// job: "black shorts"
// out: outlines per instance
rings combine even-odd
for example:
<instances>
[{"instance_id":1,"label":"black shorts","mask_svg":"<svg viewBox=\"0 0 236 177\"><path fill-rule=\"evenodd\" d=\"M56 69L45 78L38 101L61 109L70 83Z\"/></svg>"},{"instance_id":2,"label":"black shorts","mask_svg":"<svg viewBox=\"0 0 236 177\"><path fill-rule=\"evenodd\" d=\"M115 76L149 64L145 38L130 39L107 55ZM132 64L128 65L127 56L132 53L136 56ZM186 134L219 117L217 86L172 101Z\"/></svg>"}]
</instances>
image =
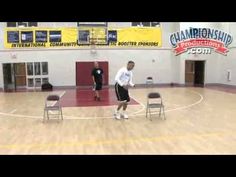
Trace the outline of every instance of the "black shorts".
<instances>
[{"instance_id":1,"label":"black shorts","mask_svg":"<svg viewBox=\"0 0 236 177\"><path fill-rule=\"evenodd\" d=\"M117 83L115 85L115 90L118 101L125 101L129 102L130 100L129 94L128 90L125 89Z\"/></svg>"},{"instance_id":2,"label":"black shorts","mask_svg":"<svg viewBox=\"0 0 236 177\"><path fill-rule=\"evenodd\" d=\"M101 90L102 88L102 83L98 82L97 84L96 82L95 89L96 90Z\"/></svg>"}]
</instances>

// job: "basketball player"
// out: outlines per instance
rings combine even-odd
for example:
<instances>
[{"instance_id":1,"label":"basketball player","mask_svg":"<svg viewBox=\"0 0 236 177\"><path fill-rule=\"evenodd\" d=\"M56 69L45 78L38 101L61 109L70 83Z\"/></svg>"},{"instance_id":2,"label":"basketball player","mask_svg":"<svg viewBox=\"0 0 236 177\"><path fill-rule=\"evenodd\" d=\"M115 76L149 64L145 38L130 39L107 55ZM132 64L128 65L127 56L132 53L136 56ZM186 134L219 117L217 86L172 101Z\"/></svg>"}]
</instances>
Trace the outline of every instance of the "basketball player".
<instances>
[{"instance_id":1,"label":"basketball player","mask_svg":"<svg viewBox=\"0 0 236 177\"><path fill-rule=\"evenodd\" d=\"M130 86L134 87L135 85L132 81L133 74L131 70L134 68L135 64L133 61L129 61L126 67L121 68L117 73L115 79L116 82L115 87L116 95L119 102L118 106L115 112L115 118L117 119L121 119L122 116L124 119L128 119L128 115L125 113L127 108L128 103L130 100L128 89L129 85ZM121 108L123 108L123 112L121 113L119 112Z\"/></svg>"},{"instance_id":2,"label":"basketball player","mask_svg":"<svg viewBox=\"0 0 236 177\"><path fill-rule=\"evenodd\" d=\"M103 71L100 67L99 69L99 65L98 62L94 62L94 69L92 71L92 73L91 73L94 85L94 91L95 93L94 100L101 101L99 92L102 88L103 80Z\"/></svg>"}]
</instances>

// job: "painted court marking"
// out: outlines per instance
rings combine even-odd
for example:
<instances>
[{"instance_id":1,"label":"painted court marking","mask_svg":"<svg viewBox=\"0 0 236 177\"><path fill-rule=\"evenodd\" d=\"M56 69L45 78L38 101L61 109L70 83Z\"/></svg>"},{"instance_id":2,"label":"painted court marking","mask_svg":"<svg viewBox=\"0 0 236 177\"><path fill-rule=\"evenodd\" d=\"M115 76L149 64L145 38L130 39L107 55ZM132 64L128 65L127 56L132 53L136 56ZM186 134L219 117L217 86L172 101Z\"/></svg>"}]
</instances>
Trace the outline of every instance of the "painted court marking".
<instances>
[{"instance_id":1,"label":"painted court marking","mask_svg":"<svg viewBox=\"0 0 236 177\"><path fill-rule=\"evenodd\" d=\"M12 114L16 112L18 110L16 109L13 110L8 113Z\"/></svg>"},{"instance_id":2,"label":"painted court marking","mask_svg":"<svg viewBox=\"0 0 236 177\"><path fill-rule=\"evenodd\" d=\"M141 137L127 138L107 140L92 140L77 142L72 142L52 143L45 143L17 144L12 144L0 145L0 149L9 149L28 148L39 148L58 147L66 147L71 146L75 147L84 146L88 146L105 145L109 145L128 144L138 142L156 142L169 141L185 139L202 138L206 139L206 138L223 136L227 136L232 135L232 131L226 131L224 132L214 132L195 134L197 133L191 133L180 135L166 135L154 137Z\"/></svg>"},{"instance_id":3,"label":"painted court marking","mask_svg":"<svg viewBox=\"0 0 236 177\"><path fill-rule=\"evenodd\" d=\"M201 103L203 100L204 99L202 95L199 93L195 91L189 91L199 96L200 99L197 101L189 105L181 106L182 107L166 110L165 111L165 112L169 112L179 110L187 109ZM63 117L67 119L64 120L72 119L70 120L77 120L96 119L110 119L115 117L113 116L95 117L84 117L68 116L64 115ZM24 115L8 113L0 112L0 115L3 115L13 117L30 118L41 119L44 117L42 116L36 116ZM145 115L145 113L140 113L147 107L142 103L137 100L138 99L133 98L135 101L139 103L142 107L143 108L135 112L130 114L129 117L134 117L138 116ZM61 98L66 92L67 91L63 91L60 95ZM156 114L159 112L154 112L151 114Z\"/></svg>"}]
</instances>

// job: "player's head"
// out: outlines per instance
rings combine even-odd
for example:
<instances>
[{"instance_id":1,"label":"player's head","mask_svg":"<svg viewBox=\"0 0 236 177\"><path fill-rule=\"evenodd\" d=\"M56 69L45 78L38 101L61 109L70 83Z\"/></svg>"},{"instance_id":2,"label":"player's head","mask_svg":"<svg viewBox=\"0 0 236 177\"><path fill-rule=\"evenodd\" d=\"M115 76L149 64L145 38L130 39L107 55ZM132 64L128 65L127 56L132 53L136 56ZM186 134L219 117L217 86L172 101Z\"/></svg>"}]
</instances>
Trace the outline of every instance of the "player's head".
<instances>
[{"instance_id":1,"label":"player's head","mask_svg":"<svg viewBox=\"0 0 236 177\"><path fill-rule=\"evenodd\" d=\"M135 64L133 61L129 61L127 65L127 70L132 70L134 68Z\"/></svg>"},{"instance_id":2,"label":"player's head","mask_svg":"<svg viewBox=\"0 0 236 177\"><path fill-rule=\"evenodd\" d=\"M99 66L98 62L94 62L94 67L96 68L100 67Z\"/></svg>"}]
</instances>

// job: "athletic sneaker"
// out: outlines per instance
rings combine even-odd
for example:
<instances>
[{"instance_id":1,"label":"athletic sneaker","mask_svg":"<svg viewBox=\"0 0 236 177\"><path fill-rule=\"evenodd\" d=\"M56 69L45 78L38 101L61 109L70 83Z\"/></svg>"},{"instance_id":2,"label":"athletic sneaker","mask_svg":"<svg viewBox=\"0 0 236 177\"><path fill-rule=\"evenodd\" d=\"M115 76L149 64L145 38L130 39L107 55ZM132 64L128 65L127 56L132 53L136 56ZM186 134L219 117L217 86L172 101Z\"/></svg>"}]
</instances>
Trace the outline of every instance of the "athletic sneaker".
<instances>
[{"instance_id":1,"label":"athletic sneaker","mask_svg":"<svg viewBox=\"0 0 236 177\"><path fill-rule=\"evenodd\" d=\"M94 96L94 101L96 101L97 100L97 96Z\"/></svg>"},{"instance_id":2,"label":"athletic sneaker","mask_svg":"<svg viewBox=\"0 0 236 177\"><path fill-rule=\"evenodd\" d=\"M124 119L128 119L128 115L123 113L122 116Z\"/></svg>"},{"instance_id":3,"label":"athletic sneaker","mask_svg":"<svg viewBox=\"0 0 236 177\"><path fill-rule=\"evenodd\" d=\"M120 113L119 112L115 112L114 115L115 118L119 120L121 119Z\"/></svg>"},{"instance_id":4,"label":"athletic sneaker","mask_svg":"<svg viewBox=\"0 0 236 177\"><path fill-rule=\"evenodd\" d=\"M100 97L97 97L97 101L101 101Z\"/></svg>"}]
</instances>

